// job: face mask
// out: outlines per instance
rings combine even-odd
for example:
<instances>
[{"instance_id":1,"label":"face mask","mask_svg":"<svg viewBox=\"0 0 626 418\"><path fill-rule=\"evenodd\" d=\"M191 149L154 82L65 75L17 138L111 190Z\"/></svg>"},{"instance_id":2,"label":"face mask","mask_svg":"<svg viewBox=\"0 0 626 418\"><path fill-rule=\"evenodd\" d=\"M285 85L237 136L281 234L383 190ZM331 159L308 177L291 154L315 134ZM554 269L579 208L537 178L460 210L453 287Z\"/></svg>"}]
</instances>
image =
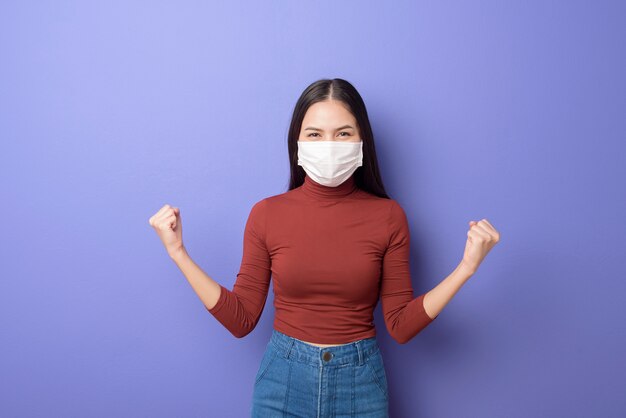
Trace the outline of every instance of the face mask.
<instances>
[{"instance_id":1,"label":"face mask","mask_svg":"<svg viewBox=\"0 0 626 418\"><path fill-rule=\"evenodd\" d=\"M326 186L335 187L339 185L349 178L359 166L362 166L363 155L362 151L363 141L356 142L336 141L297 141L298 147L298 160L297 164L303 167L308 176L316 182Z\"/></svg>"}]
</instances>

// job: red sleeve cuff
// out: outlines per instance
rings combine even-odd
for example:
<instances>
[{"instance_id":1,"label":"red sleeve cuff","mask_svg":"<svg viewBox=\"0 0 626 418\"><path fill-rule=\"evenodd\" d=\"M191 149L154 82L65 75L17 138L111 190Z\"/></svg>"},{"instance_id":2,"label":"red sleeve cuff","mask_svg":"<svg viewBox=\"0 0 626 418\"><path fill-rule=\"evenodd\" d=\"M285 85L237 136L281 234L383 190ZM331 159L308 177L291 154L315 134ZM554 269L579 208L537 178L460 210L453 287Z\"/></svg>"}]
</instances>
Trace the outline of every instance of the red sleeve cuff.
<instances>
[{"instance_id":1,"label":"red sleeve cuff","mask_svg":"<svg viewBox=\"0 0 626 418\"><path fill-rule=\"evenodd\" d=\"M216 314L221 308L224 304L225 302L227 289L225 289L220 283L220 294L217 302L214 307L210 309L206 308L211 314Z\"/></svg>"},{"instance_id":2,"label":"red sleeve cuff","mask_svg":"<svg viewBox=\"0 0 626 418\"><path fill-rule=\"evenodd\" d=\"M430 317L426 312L424 304L425 294L423 294L422 296L421 294L422 304L422 311L424 319L427 322L431 322L435 320L439 315L439 314L437 315L433 318Z\"/></svg>"}]
</instances>

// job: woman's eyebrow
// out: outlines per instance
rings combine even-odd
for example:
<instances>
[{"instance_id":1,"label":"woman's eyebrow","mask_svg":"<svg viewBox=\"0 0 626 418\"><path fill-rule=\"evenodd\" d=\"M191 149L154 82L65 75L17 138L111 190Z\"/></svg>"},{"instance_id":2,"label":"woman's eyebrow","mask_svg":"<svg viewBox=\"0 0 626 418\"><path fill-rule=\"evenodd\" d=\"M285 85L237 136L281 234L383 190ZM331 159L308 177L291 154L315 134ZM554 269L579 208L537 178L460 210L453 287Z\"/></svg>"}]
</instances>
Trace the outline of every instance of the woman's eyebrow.
<instances>
[{"instance_id":1,"label":"woman's eyebrow","mask_svg":"<svg viewBox=\"0 0 626 418\"><path fill-rule=\"evenodd\" d=\"M337 130L348 129L355 129L350 125L345 125L338 128L337 129ZM323 130L315 127L310 127L312 126L305 128L305 130L312 130L321 131Z\"/></svg>"}]
</instances>

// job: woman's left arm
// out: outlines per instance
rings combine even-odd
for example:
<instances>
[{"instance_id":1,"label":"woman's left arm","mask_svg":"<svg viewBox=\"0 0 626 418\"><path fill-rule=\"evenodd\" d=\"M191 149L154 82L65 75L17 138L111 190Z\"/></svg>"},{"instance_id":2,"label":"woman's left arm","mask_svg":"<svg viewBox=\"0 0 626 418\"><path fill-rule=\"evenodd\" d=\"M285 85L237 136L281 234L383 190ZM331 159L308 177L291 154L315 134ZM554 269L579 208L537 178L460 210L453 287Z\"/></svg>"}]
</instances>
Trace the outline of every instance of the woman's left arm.
<instances>
[{"instance_id":1,"label":"woman's left arm","mask_svg":"<svg viewBox=\"0 0 626 418\"><path fill-rule=\"evenodd\" d=\"M500 234L485 218L480 221L469 221L470 227L467 233L467 239L463 257L461 261L451 274L444 279L435 287L425 294L423 302L426 313L432 318L436 317L450 301L463 285L477 270L479 266L489 252L500 240Z\"/></svg>"}]
</instances>

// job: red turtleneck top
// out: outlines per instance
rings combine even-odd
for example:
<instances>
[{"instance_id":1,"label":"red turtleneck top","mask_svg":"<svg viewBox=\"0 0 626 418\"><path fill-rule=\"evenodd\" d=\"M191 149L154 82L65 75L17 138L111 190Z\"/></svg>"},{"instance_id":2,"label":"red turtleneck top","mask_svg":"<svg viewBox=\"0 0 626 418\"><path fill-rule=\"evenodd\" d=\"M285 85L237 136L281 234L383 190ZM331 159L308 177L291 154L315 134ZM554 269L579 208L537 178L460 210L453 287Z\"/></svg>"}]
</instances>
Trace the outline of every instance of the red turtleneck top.
<instances>
[{"instance_id":1,"label":"red turtleneck top","mask_svg":"<svg viewBox=\"0 0 626 418\"><path fill-rule=\"evenodd\" d=\"M395 200L378 197L358 188L352 176L337 187L322 186L307 175L302 185L284 193L264 198L253 205L244 229L242 262L232 292L220 284L221 292L215 307L207 310L237 338L244 337L254 329L264 309L271 276L273 280L275 315L273 328L297 339L322 344L342 344L376 336L373 313L380 297L385 324L390 335L400 344L405 344L435 319L428 316L423 305L424 293L414 298L409 265L409 229L405 212Z\"/></svg>"}]
</instances>

